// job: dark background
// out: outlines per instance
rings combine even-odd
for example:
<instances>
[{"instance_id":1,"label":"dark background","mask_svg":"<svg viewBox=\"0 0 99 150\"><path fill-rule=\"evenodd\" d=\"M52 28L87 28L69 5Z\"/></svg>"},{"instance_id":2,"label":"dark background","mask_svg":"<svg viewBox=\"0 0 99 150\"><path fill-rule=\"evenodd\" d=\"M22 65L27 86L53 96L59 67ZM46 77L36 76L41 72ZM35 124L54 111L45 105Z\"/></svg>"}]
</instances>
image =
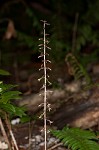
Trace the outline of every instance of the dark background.
<instances>
[{"instance_id":1,"label":"dark background","mask_svg":"<svg viewBox=\"0 0 99 150\"><path fill-rule=\"evenodd\" d=\"M42 35L41 33L43 29L43 23L39 20L47 20L50 25L46 28L46 32L49 33L50 44L48 45L53 49L49 52L50 54L50 58L53 64L58 66L65 65L65 58L67 54L71 52L72 54L76 56L80 63L86 67L90 64L98 63L99 59L98 60L99 54L99 1L97 0L41 0L8 0L1 0L0 3L0 68L5 69L11 72L12 74L11 80L18 82L18 75L20 71L28 69L29 75L33 73L33 69L39 69L41 61L38 57L39 56L38 45L39 44L38 40ZM25 74L22 75L25 76Z\"/></svg>"}]
</instances>

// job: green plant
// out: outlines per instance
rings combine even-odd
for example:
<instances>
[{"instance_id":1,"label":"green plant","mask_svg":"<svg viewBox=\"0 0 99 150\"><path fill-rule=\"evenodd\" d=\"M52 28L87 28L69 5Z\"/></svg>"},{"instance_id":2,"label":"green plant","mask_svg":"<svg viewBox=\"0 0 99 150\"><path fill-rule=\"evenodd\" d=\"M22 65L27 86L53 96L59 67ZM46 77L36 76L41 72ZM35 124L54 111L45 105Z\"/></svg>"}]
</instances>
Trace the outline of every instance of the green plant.
<instances>
[{"instance_id":1,"label":"green plant","mask_svg":"<svg viewBox=\"0 0 99 150\"><path fill-rule=\"evenodd\" d=\"M43 85L41 89L44 89L44 103L43 101L44 110L42 114L41 114L39 118L42 118L43 116L44 120L44 150L47 150L47 120L50 124L51 122L51 121L47 119L47 108L49 112L51 110L50 105L47 101L47 85L50 85L51 84L48 78L49 78L48 74L48 70L51 70L48 66L47 64L52 62L46 57L50 55L46 52L46 50L50 50L52 49L48 46L49 42L47 35L49 34L46 33L46 29L45 29L47 25L50 25L46 22L48 21L43 20L45 21L41 20L43 23L43 38L38 39L41 41L43 41L43 43L39 44L39 49L40 53L41 53L39 57L43 58L41 68L38 70L42 70L44 71L43 73L44 75L39 79L37 80L40 81L43 79L44 82Z\"/></svg>"},{"instance_id":2,"label":"green plant","mask_svg":"<svg viewBox=\"0 0 99 150\"><path fill-rule=\"evenodd\" d=\"M78 81L76 80L80 80L84 81L84 85L82 82L82 90L87 90L93 87L94 86L99 86L99 84L95 83L93 83L91 78L88 73L84 67L77 59L74 55L75 54L70 53L69 52L66 56L65 62L66 61L68 67L68 71L70 75L73 75L75 80Z\"/></svg>"},{"instance_id":3,"label":"green plant","mask_svg":"<svg viewBox=\"0 0 99 150\"><path fill-rule=\"evenodd\" d=\"M91 79L88 74L86 70L81 64L82 63L79 63L75 56L71 53L70 53L66 55L66 61L69 69L69 73L72 75L74 75L75 80L79 80L79 79L84 77L87 85L91 84Z\"/></svg>"},{"instance_id":4,"label":"green plant","mask_svg":"<svg viewBox=\"0 0 99 150\"><path fill-rule=\"evenodd\" d=\"M65 127L61 130L52 130L51 133L62 141L65 146L69 146L67 147L70 148L73 150L99 150L99 144L97 143L98 141L97 137L94 132L86 130L84 130L77 128L71 128Z\"/></svg>"},{"instance_id":5,"label":"green plant","mask_svg":"<svg viewBox=\"0 0 99 150\"><path fill-rule=\"evenodd\" d=\"M9 150L10 149L12 149L12 144L9 140L3 124L4 121L6 125L10 136L15 148L17 149L15 150L18 150L18 147L11 128L10 120L9 118L13 116L17 116L21 117L26 116L25 111L24 113L25 109L23 108L21 108L14 105L11 101L17 99L18 99L21 97L18 95L22 94L18 91L14 90L11 90L16 87L16 85L8 84L4 84L3 81L0 81L0 126L1 130L6 142L7 142ZM0 75L9 75L9 72L5 71L1 69L0 70Z\"/></svg>"},{"instance_id":6,"label":"green plant","mask_svg":"<svg viewBox=\"0 0 99 150\"><path fill-rule=\"evenodd\" d=\"M26 115L24 112L25 109L23 108L18 107L14 105L11 101L17 99L21 98L20 97L21 92L15 90L11 90L16 87L16 85L8 84L4 84L3 81L0 81L0 114L2 118L2 112L4 112L8 113L8 114L13 116L14 115L21 117ZM7 71L1 70L0 71L0 75L9 75L9 73Z\"/></svg>"}]
</instances>

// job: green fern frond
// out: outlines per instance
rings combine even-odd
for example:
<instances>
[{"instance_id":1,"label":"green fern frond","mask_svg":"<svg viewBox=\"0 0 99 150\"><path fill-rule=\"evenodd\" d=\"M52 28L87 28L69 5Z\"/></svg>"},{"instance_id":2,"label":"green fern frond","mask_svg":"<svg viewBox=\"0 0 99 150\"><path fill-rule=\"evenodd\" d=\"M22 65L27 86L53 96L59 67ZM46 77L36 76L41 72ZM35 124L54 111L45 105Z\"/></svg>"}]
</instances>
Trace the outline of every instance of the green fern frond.
<instances>
[{"instance_id":1,"label":"green fern frond","mask_svg":"<svg viewBox=\"0 0 99 150\"><path fill-rule=\"evenodd\" d=\"M88 74L84 67L79 63L75 56L71 53L69 53L68 55L67 53L66 60L70 73L73 75L74 75L75 80L78 80L82 78L85 78L86 83L88 86L91 82L91 79Z\"/></svg>"},{"instance_id":2,"label":"green fern frond","mask_svg":"<svg viewBox=\"0 0 99 150\"><path fill-rule=\"evenodd\" d=\"M63 142L64 146L67 146L73 150L99 150L99 146L95 141L97 140L96 136L93 132L84 130L77 128L71 128L65 127L61 130L52 130L51 133L58 138Z\"/></svg>"},{"instance_id":3,"label":"green fern frond","mask_svg":"<svg viewBox=\"0 0 99 150\"><path fill-rule=\"evenodd\" d=\"M69 53L68 55L67 53L66 59L65 59L67 63L68 67L69 73L74 76L75 80L84 79L85 83L82 87L84 89L82 90L87 90L93 87L99 86L99 83L93 83L89 75L86 70L82 65L83 64L79 63L75 56L71 53Z\"/></svg>"}]
</instances>

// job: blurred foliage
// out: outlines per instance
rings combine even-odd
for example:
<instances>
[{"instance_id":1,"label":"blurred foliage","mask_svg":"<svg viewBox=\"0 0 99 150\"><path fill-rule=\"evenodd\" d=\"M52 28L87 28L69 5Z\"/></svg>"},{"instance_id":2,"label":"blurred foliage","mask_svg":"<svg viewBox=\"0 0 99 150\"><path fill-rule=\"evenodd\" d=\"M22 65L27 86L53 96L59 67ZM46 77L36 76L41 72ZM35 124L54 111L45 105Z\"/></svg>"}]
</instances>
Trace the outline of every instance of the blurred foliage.
<instances>
[{"instance_id":1,"label":"blurred foliage","mask_svg":"<svg viewBox=\"0 0 99 150\"><path fill-rule=\"evenodd\" d=\"M17 116L21 117L26 116L25 112L25 108L21 107L18 107L14 105L11 101L17 99L21 98L20 97L21 92L15 90L11 90L16 87L16 85L8 84L4 84L3 81L0 81L0 118L1 116L4 120L5 119L4 117L4 113L6 113L10 115L11 117L13 116ZM3 75L9 75L9 74L8 72L1 69L0 70L0 76Z\"/></svg>"},{"instance_id":2,"label":"blurred foliage","mask_svg":"<svg viewBox=\"0 0 99 150\"><path fill-rule=\"evenodd\" d=\"M88 74L84 67L81 65L75 57L75 56L70 53L66 56L66 60L69 71L69 74L73 75L76 81L82 78L86 79L85 80L86 85L84 85L84 87L90 85L92 81L91 80L91 79Z\"/></svg>"},{"instance_id":3,"label":"blurred foliage","mask_svg":"<svg viewBox=\"0 0 99 150\"><path fill-rule=\"evenodd\" d=\"M42 0L42 3L40 0L36 1L31 1L29 2L25 0L14 0L12 1L6 1L2 3L0 11L0 65L7 64L5 65L12 64L15 58L22 63L25 61L30 61L32 54L38 53L38 39L40 36L42 30L41 25L40 19L47 20L51 25L47 30L48 33L50 33L50 46L52 49L50 56L53 61L60 63L65 61L66 53L70 52L74 53L77 57L84 65L91 62L98 60L99 50L99 41L98 43L99 35L99 29L98 25L99 21L99 0L74 0L76 1L71 0L67 1L68 0L45 0L47 1ZM76 17L77 12L79 15L77 24L77 28L78 29L74 30ZM73 45L73 40L75 40L75 50L72 49ZM8 38L7 36L8 32L12 35ZM12 20L12 27L8 27L11 22ZM75 37L73 37L73 33L75 33Z\"/></svg>"}]
</instances>

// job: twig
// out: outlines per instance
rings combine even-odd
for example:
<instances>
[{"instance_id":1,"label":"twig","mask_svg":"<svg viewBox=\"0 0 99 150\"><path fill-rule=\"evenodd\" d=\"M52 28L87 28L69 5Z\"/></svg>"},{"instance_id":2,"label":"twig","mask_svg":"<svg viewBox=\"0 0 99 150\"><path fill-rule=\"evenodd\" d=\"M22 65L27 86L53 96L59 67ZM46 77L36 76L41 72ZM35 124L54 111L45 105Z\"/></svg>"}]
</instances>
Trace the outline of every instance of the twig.
<instances>
[{"instance_id":1,"label":"twig","mask_svg":"<svg viewBox=\"0 0 99 150\"><path fill-rule=\"evenodd\" d=\"M31 130L32 132L31 127L31 121L29 121L29 143L28 150L32 149L31 148L31 136L32 138Z\"/></svg>"},{"instance_id":2,"label":"twig","mask_svg":"<svg viewBox=\"0 0 99 150\"><path fill-rule=\"evenodd\" d=\"M60 142L61 143L56 144L47 150L52 150L64 144Z\"/></svg>"},{"instance_id":3,"label":"twig","mask_svg":"<svg viewBox=\"0 0 99 150\"><path fill-rule=\"evenodd\" d=\"M9 149L11 149L11 146L7 136L6 132L4 128L3 123L0 117L0 125L1 131L5 140L5 141L8 145Z\"/></svg>"},{"instance_id":4,"label":"twig","mask_svg":"<svg viewBox=\"0 0 99 150\"><path fill-rule=\"evenodd\" d=\"M17 143L14 136L13 132L11 128L11 125L6 113L5 114L5 121L9 131L10 135L12 139L13 144L16 150L20 150L19 149L17 145Z\"/></svg>"},{"instance_id":5,"label":"twig","mask_svg":"<svg viewBox=\"0 0 99 150\"><path fill-rule=\"evenodd\" d=\"M12 140L16 149L16 150L20 150L19 149L16 142L14 135L11 129L10 131L9 131L12 138Z\"/></svg>"}]
</instances>

